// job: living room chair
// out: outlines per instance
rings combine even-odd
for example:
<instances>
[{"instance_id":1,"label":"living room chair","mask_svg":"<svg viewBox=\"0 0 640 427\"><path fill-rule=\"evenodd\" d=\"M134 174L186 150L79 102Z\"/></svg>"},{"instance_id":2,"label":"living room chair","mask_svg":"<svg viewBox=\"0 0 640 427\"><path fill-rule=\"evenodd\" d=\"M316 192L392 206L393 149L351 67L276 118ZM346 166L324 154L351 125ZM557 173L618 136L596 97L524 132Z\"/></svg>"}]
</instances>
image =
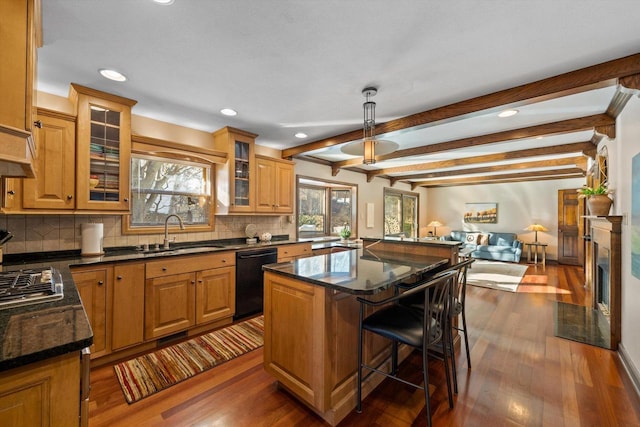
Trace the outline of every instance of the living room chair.
<instances>
[{"instance_id":1,"label":"living room chair","mask_svg":"<svg viewBox=\"0 0 640 427\"><path fill-rule=\"evenodd\" d=\"M429 389L428 361L430 351L441 345L445 348L450 348L448 341L452 334L448 331L452 285L456 278L457 271L450 271L439 275L434 279L425 281L403 293L378 301L358 297L359 306L359 326L357 388L357 412L361 413L362 397L363 368L396 380L424 391L428 426L432 426ZM402 343L422 351L423 385L416 384L398 377L394 369L390 373L380 369L380 365L371 367L363 362L363 339L365 330L390 339L394 343ZM453 397L449 367L449 353L445 351L442 359L444 364L449 403L449 407L453 409ZM401 303L403 299L410 298L417 294L423 296L424 310L420 311ZM365 318L365 306L382 307Z\"/></svg>"}]
</instances>

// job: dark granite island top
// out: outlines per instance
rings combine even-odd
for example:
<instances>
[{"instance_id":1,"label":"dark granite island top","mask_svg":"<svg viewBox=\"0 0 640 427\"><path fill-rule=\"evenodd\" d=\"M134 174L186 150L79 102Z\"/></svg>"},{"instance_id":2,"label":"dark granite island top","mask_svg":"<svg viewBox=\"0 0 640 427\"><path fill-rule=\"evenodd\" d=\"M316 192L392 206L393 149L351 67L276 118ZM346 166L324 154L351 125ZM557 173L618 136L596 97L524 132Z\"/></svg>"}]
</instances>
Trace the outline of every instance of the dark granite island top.
<instances>
[{"instance_id":1,"label":"dark granite island top","mask_svg":"<svg viewBox=\"0 0 640 427\"><path fill-rule=\"evenodd\" d=\"M446 265L449 259L440 257L405 254L363 249L357 249L303 258L287 263L271 264L263 266L263 270L281 274L305 282L330 288L339 291L351 294L374 294L404 281L415 279L430 271Z\"/></svg>"}]
</instances>

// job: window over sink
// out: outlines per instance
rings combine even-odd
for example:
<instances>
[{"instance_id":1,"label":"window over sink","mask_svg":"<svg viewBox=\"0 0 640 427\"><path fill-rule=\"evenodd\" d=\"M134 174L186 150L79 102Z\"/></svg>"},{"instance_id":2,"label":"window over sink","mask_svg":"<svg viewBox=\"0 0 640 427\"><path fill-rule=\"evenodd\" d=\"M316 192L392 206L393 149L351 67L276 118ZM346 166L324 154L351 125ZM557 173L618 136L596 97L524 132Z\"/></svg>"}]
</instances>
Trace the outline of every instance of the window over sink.
<instances>
[{"instance_id":1,"label":"window over sink","mask_svg":"<svg viewBox=\"0 0 640 427\"><path fill-rule=\"evenodd\" d=\"M166 217L172 214L178 215L183 221L187 231L213 230L212 203L212 166L208 163L157 156L138 154L133 154L131 162L131 212L128 221L123 221L127 228L125 232L134 233L162 231Z\"/></svg>"}]
</instances>

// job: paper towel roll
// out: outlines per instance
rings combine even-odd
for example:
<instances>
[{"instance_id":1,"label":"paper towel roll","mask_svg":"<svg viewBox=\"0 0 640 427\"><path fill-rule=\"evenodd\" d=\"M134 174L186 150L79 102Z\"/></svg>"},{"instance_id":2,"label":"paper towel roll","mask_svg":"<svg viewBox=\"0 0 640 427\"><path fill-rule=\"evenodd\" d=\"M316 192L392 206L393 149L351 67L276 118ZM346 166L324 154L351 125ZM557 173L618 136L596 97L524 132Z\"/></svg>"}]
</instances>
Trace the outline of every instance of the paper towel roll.
<instances>
[{"instance_id":1,"label":"paper towel roll","mask_svg":"<svg viewBox=\"0 0 640 427\"><path fill-rule=\"evenodd\" d=\"M103 254L103 223L88 223L86 224L81 224L81 256L94 256Z\"/></svg>"}]
</instances>

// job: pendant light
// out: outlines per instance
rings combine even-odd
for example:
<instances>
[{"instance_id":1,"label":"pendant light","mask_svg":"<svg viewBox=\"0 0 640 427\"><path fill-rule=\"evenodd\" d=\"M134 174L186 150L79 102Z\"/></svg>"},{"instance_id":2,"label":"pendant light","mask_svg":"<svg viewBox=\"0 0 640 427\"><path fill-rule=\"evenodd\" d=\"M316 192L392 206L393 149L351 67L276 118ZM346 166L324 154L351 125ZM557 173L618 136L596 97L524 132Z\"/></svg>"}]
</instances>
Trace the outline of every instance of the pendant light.
<instances>
[{"instance_id":1,"label":"pendant light","mask_svg":"<svg viewBox=\"0 0 640 427\"><path fill-rule=\"evenodd\" d=\"M344 145L341 149L342 153L354 155L363 156L363 164L367 165L376 163L376 155L388 154L396 150L399 146L395 142L383 140L377 140L375 137L375 111L376 103L369 99L377 94L377 88L371 87L364 88L362 93L366 100L363 106L364 123L363 124L363 140L354 142Z\"/></svg>"}]
</instances>

